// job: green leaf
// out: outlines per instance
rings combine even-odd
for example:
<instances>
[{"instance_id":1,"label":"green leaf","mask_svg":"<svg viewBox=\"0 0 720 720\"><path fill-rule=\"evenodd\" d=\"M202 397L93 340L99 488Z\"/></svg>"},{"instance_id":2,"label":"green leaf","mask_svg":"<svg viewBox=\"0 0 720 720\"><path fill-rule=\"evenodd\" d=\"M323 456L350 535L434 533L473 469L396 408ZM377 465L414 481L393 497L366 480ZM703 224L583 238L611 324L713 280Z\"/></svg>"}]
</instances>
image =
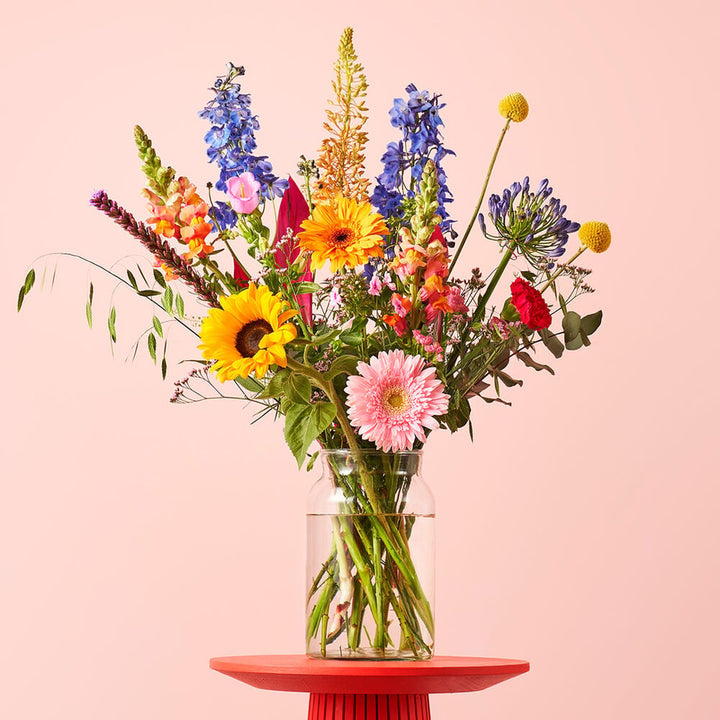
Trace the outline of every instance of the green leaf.
<instances>
[{"instance_id":1,"label":"green leaf","mask_svg":"<svg viewBox=\"0 0 720 720\"><path fill-rule=\"evenodd\" d=\"M505 302L503 308L501 312L500 317L507 322L516 322L521 320L521 317L517 309L512 302L512 298L508 298Z\"/></svg>"},{"instance_id":2,"label":"green leaf","mask_svg":"<svg viewBox=\"0 0 720 720\"><path fill-rule=\"evenodd\" d=\"M133 288L137 291L139 289L135 278L131 271L129 269L125 272L127 272L128 279Z\"/></svg>"},{"instance_id":3,"label":"green leaf","mask_svg":"<svg viewBox=\"0 0 720 720\"><path fill-rule=\"evenodd\" d=\"M530 271L526 270L520 273L523 278L532 284L534 284L536 279L536 274Z\"/></svg>"},{"instance_id":4,"label":"green leaf","mask_svg":"<svg viewBox=\"0 0 720 720\"><path fill-rule=\"evenodd\" d=\"M184 318L185 309L184 302L182 296L178 294L175 299L175 306L177 315L180 319Z\"/></svg>"},{"instance_id":5,"label":"green leaf","mask_svg":"<svg viewBox=\"0 0 720 720\"><path fill-rule=\"evenodd\" d=\"M530 354L524 351L517 352L517 357L526 365L538 371L544 370L554 375L554 371L551 367L547 365L541 364L535 361Z\"/></svg>"},{"instance_id":6,"label":"green leaf","mask_svg":"<svg viewBox=\"0 0 720 720\"><path fill-rule=\"evenodd\" d=\"M24 283L24 287L26 294L28 293L35 283L36 275L35 271L32 267L26 276Z\"/></svg>"},{"instance_id":7,"label":"green leaf","mask_svg":"<svg viewBox=\"0 0 720 720\"><path fill-rule=\"evenodd\" d=\"M306 457L307 451L310 445L332 422L336 416L336 410L334 404L327 402L319 402L313 405L289 404L287 410L284 431L286 441L300 468Z\"/></svg>"},{"instance_id":8,"label":"green leaf","mask_svg":"<svg viewBox=\"0 0 720 720\"><path fill-rule=\"evenodd\" d=\"M346 344L352 346L357 346L362 344L365 334L365 330L367 323L367 317L357 317L352 323L351 327L341 332L339 336L339 339Z\"/></svg>"},{"instance_id":9,"label":"green leaf","mask_svg":"<svg viewBox=\"0 0 720 720\"><path fill-rule=\"evenodd\" d=\"M594 333L599 327L602 321L603 314L601 310L586 316L584 316L581 321L581 328L583 333L588 336Z\"/></svg>"},{"instance_id":10,"label":"green leaf","mask_svg":"<svg viewBox=\"0 0 720 720\"><path fill-rule=\"evenodd\" d=\"M306 471L311 471L319 455L319 451L315 451L311 456L306 465Z\"/></svg>"},{"instance_id":11,"label":"green leaf","mask_svg":"<svg viewBox=\"0 0 720 720\"><path fill-rule=\"evenodd\" d=\"M137 263L136 267L145 285L148 285L148 282L143 271L141 266Z\"/></svg>"},{"instance_id":12,"label":"green leaf","mask_svg":"<svg viewBox=\"0 0 720 720\"><path fill-rule=\"evenodd\" d=\"M577 350L585 345L589 345L590 341L582 330L571 340L566 342L566 348L569 350Z\"/></svg>"},{"instance_id":13,"label":"green leaf","mask_svg":"<svg viewBox=\"0 0 720 720\"><path fill-rule=\"evenodd\" d=\"M285 393L290 401L294 403L301 403L309 404L311 394L312 390L310 381L307 377L295 372L289 375L285 384Z\"/></svg>"},{"instance_id":14,"label":"green leaf","mask_svg":"<svg viewBox=\"0 0 720 720\"><path fill-rule=\"evenodd\" d=\"M111 340L114 344L117 340L116 325L116 307L112 306L109 314L108 321L108 328Z\"/></svg>"},{"instance_id":15,"label":"green leaf","mask_svg":"<svg viewBox=\"0 0 720 720\"><path fill-rule=\"evenodd\" d=\"M351 355L343 355L334 360L330 368L325 375L327 379L331 380L340 374L353 375L357 372L358 357Z\"/></svg>"},{"instance_id":16,"label":"green leaf","mask_svg":"<svg viewBox=\"0 0 720 720\"><path fill-rule=\"evenodd\" d=\"M319 284L312 282L308 282L304 281L304 282L293 283L291 287L292 287L292 291L296 294L301 294L316 293L321 289Z\"/></svg>"},{"instance_id":17,"label":"green leaf","mask_svg":"<svg viewBox=\"0 0 720 720\"><path fill-rule=\"evenodd\" d=\"M92 283L90 282L88 299L86 303L85 309L87 322L90 329L92 329L93 323L93 317L92 306L94 294L94 288Z\"/></svg>"},{"instance_id":18,"label":"green leaf","mask_svg":"<svg viewBox=\"0 0 720 720\"><path fill-rule=\"evenodd\" d=\"M277 397L285 393L285 383L292 372L287 368L283 368L274 374L265 387L260 386L262 391L256 396L261 399L265 399Z\"/></svg>"},{"instance_id":19,"label":"green leaf","mask_svg":"<svg viewBox=\"0 0 720 720\"><path fill-rule=\"evenodd\" d=\"M163 330L162 325L159 319L154 315L153 314L152 323L154 328L158 335L158 336L163 337Z\"/></svg>"},{"instance_id":20,"label":"green leaf","mask_svg":"<svg viewBox=\"0 0 720 720\"><path fill-rule=\"evenodd\" d=\"M567 308L566 302L562 294L559 294L558 297L559 303L561 307L563 314L567 314L568 311Z\"/></svg>"},{"instance_id":21,"label":"green leaf","mask_svg":"<svg viewBox=\"0 0 720 720\"><path fill-rule=\"evenodd\" d=\"M161 292L156 290L153 290L147 289L145 290L139 290L138 289L137 294L143 297L151 297L156 296L161 294Z\"/></svg>"},{"instance_id":22,"label":"green leaf","mask_svg":"<svg viewBox=\"0 0 720 720\"><path fill-rule=\"evenodd\" d=\"M167 284L164 277L162 273L159 269L155 268L153 271L153 275L156 281L163 289L166 288Z\"/></svg>"},{"instance_id":23,"label":"green leaf","mask_svg":"<svg viewBox=\"0 0 720 720\"><path fill-rule=\"evenodd\" d=\"M544 327L538 331L542 341L545 346L558 360L562 355L565 349L563 344L556 335Z\"/></svg>"},{"instance_id":24,"label":"green leaf","mask_svg":"<svg viewBox=\"0 0 720 720\"><path fill-rule=\"evenodd\" d=\"M259 391L264 389L264 386L256 379L251 377L243 378L239 376L234 379L234 382L250 392L256 393Z\"/></svg>"},{"instance_id":25,"label":"green leaf","mask_svg":"<svg viewBox=\"0 0 720 720\"><path fill-rule=\"evenodd\" d=\"M167 286L163 294L161 301L163 307L169 315L173 316L173 292L170 286Z\"/></svg>"},{"instance_id":26,"label":"green leaf","mask_svg":"<svg viewBox=\"0 0 720 720\"><path fill-rule=\"evenodd\" d=\"M579 314L573 311L570 311L563 316L562 325L564 333L564 338L565 346L569 348L569 343L573 342L579 334L581 330L581 318Z\"/></svg>"},{"instance_id":27,"label":"green leaf","mask_svg":"<svg viewBox=\"0 0 720 720\"><path fill-rule=\"evenodd\" d=\"M165 380L167 375L167 362L166 357L167 341L165 341L163 348L163 354L161 364L161 375L163 380Z\"/></svg>"},{"instance_id":28,"label":"green leaf","mask_svg":"<svg viewBox=\"0 0 720 720\"><path fill-rule=\"evenodd\" d=\"M157 342L156 337L153 332L149 332L147 340L148 350L153 362L157 363L157 351L156 353L157 346Z\"/></svg>"},{"instance_id":29,"label":"green leaf","mask_svg":"<svg viewBox=\"0 0 720 720\"><path fill-rule=\"evenodd\" d=\"M17 308L18 313L22 306L25 297L29 292L33 286L35 282L36 276L35 271L32 267L27 274L22 287L21 288L18 295Z\"/></svg>"},{"instance_id":30,"label":"green leaf","mask_svg":"<svg viewBox=\"0 0 720 720\"><path fill-rule=\"evenodd\" d=\"M339 336L340 332L337 330L332 330L322 335L312 336L310 343L316 345L322 345L326 344L330 342Z\"/></svg>"}]
</instances>

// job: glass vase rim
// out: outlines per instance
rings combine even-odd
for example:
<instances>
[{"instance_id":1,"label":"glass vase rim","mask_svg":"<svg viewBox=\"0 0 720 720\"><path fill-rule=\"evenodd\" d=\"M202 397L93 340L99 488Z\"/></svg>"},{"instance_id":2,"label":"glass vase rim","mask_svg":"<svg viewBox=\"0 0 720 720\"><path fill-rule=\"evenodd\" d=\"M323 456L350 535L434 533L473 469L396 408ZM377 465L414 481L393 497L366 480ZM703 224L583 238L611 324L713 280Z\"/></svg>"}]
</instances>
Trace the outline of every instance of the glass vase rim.
<instances>
[{"instance_id":1,"label":"glass vase rim","mask_svg":"<svg viewBox=\"0 0 720 720\"><path fill-rule=\"evenodd\" d=\"M418 457L423 456L423 449L413 450L405 450L394 452L387 452L375 449L371 449L361 448L357 450L346 448L340 448L334 449L331 448L327 449L321 449L319 452L320 457L336 456L345 457L351 457L357 453L363 456L382 457L395 457L399 456Z\"/></svg>"}]
</instances>

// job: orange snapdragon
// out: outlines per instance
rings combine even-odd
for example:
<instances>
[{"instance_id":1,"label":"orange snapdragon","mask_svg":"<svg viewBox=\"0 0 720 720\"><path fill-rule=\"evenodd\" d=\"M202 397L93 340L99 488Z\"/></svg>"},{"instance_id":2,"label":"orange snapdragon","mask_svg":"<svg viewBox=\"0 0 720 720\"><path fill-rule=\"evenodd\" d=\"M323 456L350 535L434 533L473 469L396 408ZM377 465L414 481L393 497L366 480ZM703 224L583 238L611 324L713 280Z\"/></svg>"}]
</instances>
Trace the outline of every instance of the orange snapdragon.
<instances>
[{"instance_id":1,"label":"orange snapdragon","mask_svg":"<svg viewBox=\"0 0 720 720\"><path fill-rule=\"evenodd\" d=\"M197 192L196 186L191 183L187 177L183 176L169 183L167 198L163 198L148 188L143 189L143 194L149 202L148 209L151 213L146 222L151 225L156 233L168 238L173 237L189 247L182 257L189 262L196 258L201 258L213 251L213 245L205 241L214 226L208 221L209 207ZM164 268L168 280L175 278Z\"/></svg>"}]
</instances>

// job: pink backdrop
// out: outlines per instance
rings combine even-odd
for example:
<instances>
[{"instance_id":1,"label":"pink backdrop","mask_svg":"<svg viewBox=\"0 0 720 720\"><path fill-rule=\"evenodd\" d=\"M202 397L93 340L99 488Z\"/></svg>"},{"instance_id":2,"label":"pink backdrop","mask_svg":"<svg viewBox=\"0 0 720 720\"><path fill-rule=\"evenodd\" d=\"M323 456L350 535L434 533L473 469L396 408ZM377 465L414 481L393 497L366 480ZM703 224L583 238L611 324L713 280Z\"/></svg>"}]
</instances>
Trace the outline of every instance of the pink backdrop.
<instances>
[{"instance_id":1,"label":"pink backdrop","mask_svg":"<svg viewBox=\"0 0 720 720\"><path fill-rule=\"evenodd\" d=\"M60 261L54 290L33 290L20 317L13 310L18 286L34 257L63 248L107 262L142 253L130 238L87 205L90 193L101 187L139 215L144 211L131 127L142 123L165 160L201 185L216 176L204 156L204 123L196 116L227 59L248 67L245 86L263 123L258 142L282 174L318 147L338 36L351 23L370 83L370 170L377 173L384 144L394 137L385 112L409 81L445 94L445 140L459 155L446 163L459 219L470 213L501 123L495 107L501 95L520 89L532 105L529 120L511 128L491 189L498 190L519 176L549 177L575 220L605 219L615 236L609 253L587 259L597 291L581 307L605 309L605 322L589 349L556 361L557 376L525 372L526 388L506 393L514 407L476 406L474 445L465 434L432 436L426 454L426 474L438 499L438 652L527 658L531 673L481 694L435 697L432 703L436 717L567 719L720 717L717 688L720 590L718 507L717 264L717 12L699 0L671 4L612 0L592 5L569 2L408 2L153 3L15 3L3 17L0 204L6 260L0 269L3 379L2 486L0 513L0 716L14 720L164 718L303 717L305 696L264 694L209 671L206 660L212 655L302 652L304 497L315 475L297 472L277 424L249 428L250 410L237 403L172 406L172 387L142 353L133 364L124 359L148 320L143 304L73 260ZM110 353L103 321L113 297L120 310L115 358ZM466 267L491 265L494 249L478 240L466 253ZM96 331L87 331L83 310L88 279L96 282ZM169 352L172 361L194 355L192 343L176 332Z\"/></svg>"}]
</instances>

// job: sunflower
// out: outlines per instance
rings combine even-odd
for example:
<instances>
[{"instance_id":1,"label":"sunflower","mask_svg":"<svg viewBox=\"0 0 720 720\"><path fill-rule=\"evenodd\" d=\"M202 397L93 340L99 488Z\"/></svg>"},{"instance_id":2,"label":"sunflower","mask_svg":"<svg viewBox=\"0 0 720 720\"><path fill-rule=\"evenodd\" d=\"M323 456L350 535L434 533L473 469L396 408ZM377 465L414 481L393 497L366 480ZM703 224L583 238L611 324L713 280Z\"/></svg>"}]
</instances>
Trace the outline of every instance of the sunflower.
<instances>
[{"instance_id":1,"label":"sunflower","mask_svg":"<svg viewBox=\"0 0 720 720\"><path fill-rule=\"evenodd\" d=\"M379 257L383 255L383 235L390 233L381 214L372 212L370 203L366 202L359 204L354 200L338 196L335 203L331 205L316 205L311 217L302 222L303 231L298 235L299 246L304 250L312 252L311 272L323 266L326 260L330 260L330 269L334 274L342 265L352 268L365 263L370 256Z\"/></svg>"},{"instance_id":2,"label":"sunflower","mask_svg":"<svg viewBox=\"0 0 720 720\"><path fill-rule=\"evenodd\" d=\"M287 321L296 314L280 296L272 294L266 286L257 287L251 282L248 288L236 294L220 298L221 308L212 308L203 322L200 332L201 343L198 347L206 359L216 361L212 367L221 382L239 377L247 378L252 371L259 378L263 378L271 364L286 367L287 363L284 345L297 337L296 327Z\"/></svg>"}]
</instances>

